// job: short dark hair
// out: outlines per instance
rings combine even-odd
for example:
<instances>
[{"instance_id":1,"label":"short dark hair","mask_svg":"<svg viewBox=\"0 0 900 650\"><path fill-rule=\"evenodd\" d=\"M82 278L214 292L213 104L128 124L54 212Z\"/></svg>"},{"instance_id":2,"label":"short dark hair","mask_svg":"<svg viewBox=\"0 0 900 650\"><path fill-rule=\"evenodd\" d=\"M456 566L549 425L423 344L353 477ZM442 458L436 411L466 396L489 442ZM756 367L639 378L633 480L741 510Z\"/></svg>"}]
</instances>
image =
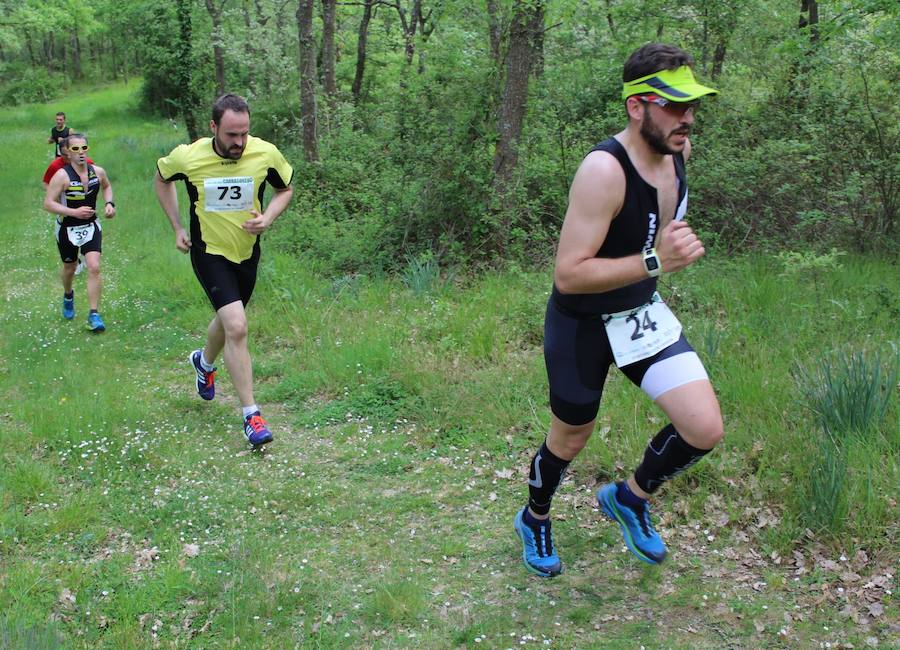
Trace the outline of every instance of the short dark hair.
<instances>
[{"instance_id":1,"label":"short dark hair","mask_svg":"<svg viewBox=\"0 0 900 650\"><path fill-rule=\"evenodd\" d=\"M229 93L221 96L216 99L212 108L212 120L218 127L222 116L226 110L231 110L235 112L250 114L250 109L246 99L241 96Z\"/></svg>"},{"instance_id":2,"label":"short dark hair","mask_svg":"<svg viewBox=\"0 0 900 650\"><path fill-rule=\"evenodd\" d=\"M88 143L88 139L84 134L80 133L71 133L62 140L60 146L63 147L68 148L70 141L74 139L84 140L86 145Z\"/></svg>"},{"instance_id":3,"label":"short dark hair","mask_svg":"<svg viewBox=\"0 0 900 650\"><path fill-rule=\"evenodd\" d=\"M56 113L56 116L61 116L65 118L66 116L64 112L61 111Z\"/></svg>"},{"instance_id":4,"label":"short dark hair","mask_svg":"<svg viewBox=\"0 0 900 650\"><path fill-rule=\"evenodd\" d=\"M685 66L693 66L694 60L690 54L678 47L659 43L648 43L633 52L623 66L623 82L628 82L662 70L673 70Z\"/></svg>"}]
</instances>

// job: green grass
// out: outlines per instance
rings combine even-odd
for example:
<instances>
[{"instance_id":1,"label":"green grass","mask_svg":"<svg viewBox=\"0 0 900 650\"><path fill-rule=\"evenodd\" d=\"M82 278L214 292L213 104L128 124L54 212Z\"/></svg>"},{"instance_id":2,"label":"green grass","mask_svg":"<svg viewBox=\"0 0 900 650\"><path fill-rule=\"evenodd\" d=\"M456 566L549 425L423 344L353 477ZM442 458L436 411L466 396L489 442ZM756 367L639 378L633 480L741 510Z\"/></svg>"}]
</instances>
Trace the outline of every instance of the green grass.
<instances>
[{"instance_id":1,"label":"green grass","mask_svg":"<svg viewBox=\"0 0 900 650\"><path fill-rule=\"evenodd\" d=\"M200 344L211 312L184 256L179 253L151 188L155 160L183 138L171 125L134 112L135 86L117 86L72 97L59 104L8 109L1 117L0 142L17 155L0 172L11 192L5 210L0 355L2 473L0 492L0 647L344 647L627 648L817 647L825 643L897 645L895 591L898 467L896 382L883 384L884 408L844 450L839 497L825 499L854 516L809 527L809 490L824 455L822 424L807 400L814 372L803 381L792 369L813 367L833 349L854 355L893 350L900 305L895 266L884 260L843 256L841 269L818 269L814 293L773 256L705 260L661 283L716 384L726 422L726 440L704 462L666 487L654 510L672 554L664 567L645 567L625 552L617 529L599 516L592 497L598 482L624 476L637 462L648 439L664 424L661 413L617 372L611 372L596 434L557 493L554 530L567 573L546 582L525 573L511 519L526 497L525 468L549 423L541 341L550 270L449 274L427 259L413 260L398 277L315 275L316 263L267 247L249 317L257 393L277 437L266 453L248 453L240 433L237 404L224 369L217 400L206 404L193 394L186 354ZM104 227L104 335L91 337L84 329L84 282L76 279L77 318L70 324L59 317L58 259L37 181L48 160L43 134L59 108L91 136L92 157L110 173L120 214Z\"/></svg>"}]
</instances>

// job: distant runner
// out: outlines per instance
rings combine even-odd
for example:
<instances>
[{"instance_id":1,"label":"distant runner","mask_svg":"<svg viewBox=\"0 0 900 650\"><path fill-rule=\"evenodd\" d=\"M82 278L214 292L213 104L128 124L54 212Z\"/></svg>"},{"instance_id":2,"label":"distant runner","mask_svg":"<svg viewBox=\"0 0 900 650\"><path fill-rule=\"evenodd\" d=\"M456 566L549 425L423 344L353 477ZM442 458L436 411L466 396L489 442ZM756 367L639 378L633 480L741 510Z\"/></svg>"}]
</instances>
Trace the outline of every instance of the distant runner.
<instances>
[{"instance_id":1,"label":"distant runner","mask_svg":"<svg viewBox=\"0 0 900 650\"><path fill-rule=\"evenodd\" d=\"M60 144L64 139L70 135L71 131L70 127L66 126L66 116L64 112L57 112L55 119L55 125L51 128L49 137L47 141L49 143L54 144L55 152L55 157L60 157L62 153L60 148Z\"/></svg>"},{"instance_id":2,"label":"distant runner","mask_svg":"<svg viewBox=\"0 0 900 650\"><path fill-rule=\"evenodd\" d=\"M641 462L627 480L605 485L596 493L600 509L620 526L628 550L648 564L660 564L668 551L650 519L648 500L657 489L707 455L723 436L723 423L718 402L702 362L683 335L680 323L656 291L658 277L663 273L674 273L694 263L705 253L704 246L685 220L688 196L685 162L690 153L689 135L702 97L718 93L694 81L691 55L676 47L651 43L635 51L624 65L622 97L628 120L626 129L596 145L582 162L573 180L557 252L553 290L546 309L544 347L552 414L549 434L532 459L528 484L529 502L516 516L513 524L523 546L523 560L528 570L546 578L562 573L562 564L552 541L550 517L551 500L566 470L592 435L609 367L614 363L631 382L642 389L671 420L650 440Z\"/></svg>"},{"instance_id":3,"label":"distant runner","mask_svg":"<svg viewBox=\"0 0 900 650\"><path fill-rule=\"evenodd\" d=\"M102 279L100 269L102 246L102 228L96 214L96 200L102 188L105 203L104 214L106 218L113 218L116 212L111 185L104 169L87 162L88 141L84 134L72 133L62 142L68 151L68 164L54 174L48 185L43 205L44 209L57 216L56 239L62 263L61 278L64 290L62 313L67 320L72 320L75 315L73 280L80 252L83 256L88 270L87 289L89 306L88 327L93 333L105 331L105 325L98 310L102 291Z\"/></svg>"},{"instance_id":4,"label":"distant runner","mask_svg":"<svg viewBox=\"0 0 900 650\"><path fill-rule=\"evenodd\" d=\"M201 138L189 145L179 145L168 155L158 160L155 187L161 205L175 231L175 245L182 252L189 253L194 271L216 313L208 327L205 347L191 353L189 360L195 372L197 393L206 401L215 397L215 360L221 352L242 406L243 430L248 441L255 449L274 439L254 399L252 363L248 347L248 327L245 309L254 289L260 255L259 237L287 207L291 199L293 169L274 145L249 135L250 111L247 101L237 95L227 94L218 98L213 106L210 127L214 137ZM172 183L179 180L185 181L190 203L190 235L181 224L176 188ZM267 183L275 189L275 194L263 211L262 200Z\"/></svg>"}]
</instances>

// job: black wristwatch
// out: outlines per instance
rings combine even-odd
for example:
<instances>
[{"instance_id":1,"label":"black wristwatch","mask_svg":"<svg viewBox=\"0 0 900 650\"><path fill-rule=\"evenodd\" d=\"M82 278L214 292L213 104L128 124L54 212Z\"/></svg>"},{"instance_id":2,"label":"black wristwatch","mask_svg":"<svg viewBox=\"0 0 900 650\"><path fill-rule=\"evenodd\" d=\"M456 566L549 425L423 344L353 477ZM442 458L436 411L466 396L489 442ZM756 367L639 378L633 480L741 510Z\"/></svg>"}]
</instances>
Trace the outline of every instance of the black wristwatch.
<instances>
[{"instance_id":1,"label":"black wristwatch","mask_svg":"<svg viewBox=\"0 0 900 650\"><path fill-rule=\"evenodd\" d=\"M113 201L107 201L106 204L109 205L110 205L115 208L115 202Z\"/></svg>"}]
</instances>

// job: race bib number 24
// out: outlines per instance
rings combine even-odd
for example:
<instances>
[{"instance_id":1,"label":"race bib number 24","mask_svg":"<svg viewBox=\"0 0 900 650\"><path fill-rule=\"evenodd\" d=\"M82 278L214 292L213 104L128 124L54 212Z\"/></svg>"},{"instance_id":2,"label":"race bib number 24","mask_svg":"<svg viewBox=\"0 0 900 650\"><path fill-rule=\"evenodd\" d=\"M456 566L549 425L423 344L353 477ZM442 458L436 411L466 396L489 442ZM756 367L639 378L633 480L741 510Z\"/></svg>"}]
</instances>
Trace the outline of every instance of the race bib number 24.
<instances>
[{"instance_id":1,"label":"race bib number 24","mask_svg":"<svg viewBox=\"0 0 900 650\"><path fill-rule=\"evenodd\" d=\"M681 334L682 328L680 323L656 292L650 302L631 311L605 315L604 324L617 366L622 367L653 355L677 341Z\"/></svg>"},{"instance_id":2,"label":"race bib number 24","mask_svg":"<svg viewBox=\"0 0 900 650\"><path fill-rule=\"evenodd\" d=\"M254 207L253 196L254 185L252 177L231 177L229 178L212 178L204 180L204 193L205 197L204 208L207 212L223 212L248 211Z\"/></svg>"}]
</instances>

